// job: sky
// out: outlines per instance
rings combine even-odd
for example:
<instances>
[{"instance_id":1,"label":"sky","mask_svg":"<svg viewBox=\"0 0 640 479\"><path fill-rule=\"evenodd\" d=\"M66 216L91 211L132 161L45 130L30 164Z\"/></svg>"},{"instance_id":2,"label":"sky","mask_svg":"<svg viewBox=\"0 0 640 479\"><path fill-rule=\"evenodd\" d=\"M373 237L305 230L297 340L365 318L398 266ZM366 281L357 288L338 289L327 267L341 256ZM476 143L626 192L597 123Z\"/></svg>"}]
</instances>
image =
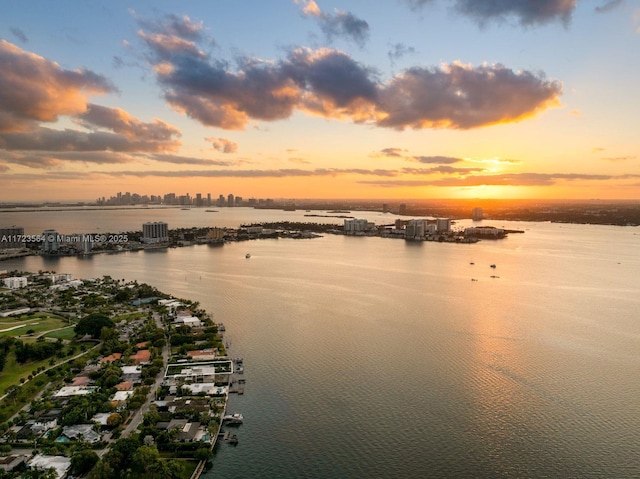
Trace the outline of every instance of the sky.
<instances>
[{"instance_id":1,"label":"sky","mask_svg":"<svg viewBox=\"0 0 640 479\"><path fill-rule=\"evenodd\" d=\"M124 192L152 195L211 193L213 197L230 193L245 198L339 198L406 199L459 198L640 199L640 0L311 0L71 1L3 0L0 4L0 202L47 201L90 201Z\"/></svg>"}]
</instances>

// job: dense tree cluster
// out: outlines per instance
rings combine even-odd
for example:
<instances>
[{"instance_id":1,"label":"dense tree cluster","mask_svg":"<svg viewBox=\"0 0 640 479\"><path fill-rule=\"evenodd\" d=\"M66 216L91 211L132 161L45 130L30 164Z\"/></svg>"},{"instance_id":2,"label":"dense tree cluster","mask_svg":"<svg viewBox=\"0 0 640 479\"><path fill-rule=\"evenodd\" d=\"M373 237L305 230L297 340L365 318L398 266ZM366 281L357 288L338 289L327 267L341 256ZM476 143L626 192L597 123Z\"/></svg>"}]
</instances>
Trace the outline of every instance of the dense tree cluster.
<instances>
[{"instance_id":1,"label":"dense tree cluster","mask_svg":"<svg viewBox=\"0 0 640 479\"><path fill-rule=\"evenodd\" d=\"M16 360L18 363L23 364L29 361L39 361L50 358L55 355L63 349L63 345L61 341L53 342L49 342L45 341L32 343L25 343L19 340L15 340L14 348Z\"/></svg>"},{"instance_id":2,"label":"dense tree cluster","mask_svg":"<svg viewBox=\"0 0 640 479\"><path fill-rule=\"evenodd\" d=\"M120 438L96 465L89 475L89 479L119 479L123 477L152 477L160 479L177 479L181 477L183 466L177 460L161 458L158 449L153 445L146 445L135 437Z\"/></svg>"},{"instance_id":3,"label":"dense tree cluster","mask_svg":"<svg viewBox=\"0 0 640 479\"><path fill-rule=\"evenodd\" d=\"M90 335L96 339L100 337L103 327L110 328L114 328L114 323L106 315L95 313L87 316L79 320L74 329L75 333L81 336Z\"/></svg>"}]
</instances>

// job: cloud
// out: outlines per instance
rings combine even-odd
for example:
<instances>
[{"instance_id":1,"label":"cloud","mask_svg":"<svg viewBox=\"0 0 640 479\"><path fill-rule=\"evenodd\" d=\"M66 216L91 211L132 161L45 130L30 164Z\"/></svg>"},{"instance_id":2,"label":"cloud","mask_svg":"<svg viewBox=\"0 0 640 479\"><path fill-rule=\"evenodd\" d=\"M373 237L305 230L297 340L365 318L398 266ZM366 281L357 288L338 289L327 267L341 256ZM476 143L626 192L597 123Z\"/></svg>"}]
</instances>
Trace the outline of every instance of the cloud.
<instances>
[{"instance_id":1,"label":"cloud","mask_svg":"<svg viewBox=\"0 0 640 479\"><path fill-rule=\"evenodd\" d=\"M28 38L24 32L24 31L19 28L15 27L11 27L10 30L13 35L20 41L23 43L27 43L28 42Z\"/></svg>"},{"instance_id":2,"label":"cloud","mask_svg":"<svg viewBox=\"0 0 640 479\"><path fill-rule=\"evenodd\" d=\"M482 26L491 21L503 22L514 17L522 26L529 26L537 24L544 24L556 21L568 23L576 6L578 0L453 0L453 7L455 11L472 19ZM417 9L434 2L434 0L404 0L411 8Z\"/></svg>"},{"instance_id":3,"label":"cloud","mask_svg":"<svg viewBox=\"0 0 640 479\"><path fill-rule=\"evenodd\" d=\"M460 162L465 160L458 158L454 157L438 156L414 156L413 158L418 161L422 163L431 164L451 164Z\"/></svg>"},{"instance_id":4,"label":"cloud","mask_svg":"<svg viewBox=\"0 0 640 479\"><path fill-rule=\"evenodd\" d=\"M151 154L145 156L148 158L159 162L163 162L175 164L209 165L214 166L228 166L232 164L227 161L206 159L174 155L164 154Z\"/></svg>"},{"instance_id":5,"label":"cloud","mask_svg":"<svg viewBox=\"0 0 640 479\"><path fill-rule=\"evenodd\" d=\"M559 180L572 181L576 180L599 181L622 180L640 178L640 175L610 175L578 174L572 173L566 174L552 173L554 174L531 173L517 173L513 174L487 175L479 175L455 178L455 177L427 180L360 180L358 183L378 186L383 187L406 187L410 186L419 187L425 186L448 187L497 186L551 186L556 184Z\"/></svg>"},{"instance_id":6,"label":"cloud","mask_svg":"<svg viewBox=\"0 0 640 479\"><path fill-rule=\"evenodd\" d=\"M210 141L215 149L221 152L226 153L234 153L237 151L238 147L237 143L225 138L215 138L211 137L209 138L205 138L206 141Z\"/></svg>"},{"instance_id":7,"label":"cloud","mask_svg":"<svg viewBox=\"0 0 640 479\"><path fill-rule=\"evenodd\" d=\"M86 112L76 116L77 121L85 127L91 129L98 127L106 128L132 141L144 141L150 144L157 144L158 149L175 149L179 146L179 142L173 138L181 135L180 130L160 120L156 119L149 123L143 122L134 117L122 109L116 108L111 108L93 104L88 104Z\"/></svg>"},{"instance_id":8,"label":"cloud","mask_svg":"<svg viewBox=\"0 0 640 479\"><path fill-rule=\"evenodd\" d=\"M314 170L294 169L250 170L192 170L170 171L126 171L100 172L103 174L112 176L159 177L194 177L217 178L274 178L297 177L319 177L349 175L395 176L399 173L394 170L386 170L376 169L374 170L360 169L319 168Z\"/></svg>"},{"instance_id":9,"label":"cloud","mask_svg":"<svg viewBox=\"0 0 640 479\"><path fill-rule=\"evenodd\" d=\"M336 9L334 14L322 12L315 1L311 0L295 0L295 3L302 6L302 11L304 15L314 17L318 22L321 29L330 43L336 38L343 38L354 41L358 46L363 47L369 36L369 26L366 21L357 17L350 12L343 11Z\"/></svg>"},{"instance_id":10,"label":"cloud","mask_svg":"<svg viewBox=\"0 0 640 479\"><path fill-rule=\"evenodd\" d=\"M108 79L89 70L81 69L72 71L63 69L57 64L32 53L27 52L0 38L0 132L24 131L30 128L35 121L54 122L61 115L76 115L84 112L87 107L87 96L92 95L110 93L118 91Z\"/></svg>"},{"instance_id":11,"label":"cloud","mask_svg":"<svg viewBox=\"0 0 640 479\"><path fill-rule=\"evenodd\" d=\"M145 42L151 51L150 59L165 99L174 109L206 125L233 130L245 129L251 120L274 121L288 118L297 110L313 115L397 129L447 128L467 129L524 119L559 103L562 87L560 83L546 79L543 74L526 71L514 71L502 65L465 65L457 62L430 68L416 67L405 70L385 82L379 80L378 73L340 50L296 48L280 61L251 58L239 58L235 69L226 61L205 55L196 47L171 49L155 43ZM149 38L143 31L141 38Z\"/></svg>"},{"instance_id":12,"label":"cloud","mask_svg":"<svg viewBox=\"0 0 640 479\"><path fill-rule=\"evenodd\" d=\"M379 125L402 129L409 127L417 129L425 127L467 129L499 123L516 121L531 116L541 110L557 104L563 87L557 82L551 81L527 71L516 72L501 65L484 65L477 67L456 62L431 69L414 67L393 78L381 92L379 103L385 115L378 121Z\"/></svg>"},{"instance_id":13,"label":"cloud","mask_svg":"<svg viewBox=\"0 0 640 479\"><path fill-rule=\"evenodd\" d=\"M47 156L42 156L35 154L33 155L19 155L7 157L3 157L3 160L9 163L36 169L48 169L57 166L61 163L60 160Z\"/></svg>"},{"instance_id":14,"label":"cloud","mask_svg":"<svg viewBox=\"0 0 640 479\"><path fill-rule=\"evenodd\" d=\"M375 153L370 156L379 157L405 158L404 152L408 151L405 149L391 147L389 148L385 148L376 153Z\"/></svg>"},{"instance_id":15,"label":"cloud","mask_svg":"<svg viewBox=\"0 0 640 479\"><path fill-rule=\"evenodd\" d=\"M168 35L196 41L203 38L204 25L202 21L193 21L187 14L180 17L174 14L165 14L162 19L156 20L151 20L140 17L134 11L130 11L138 23L138 24L150 31L158 33L162 32Z\"/></svg>"},{"instance_id":16,"label":"cloud","mask_svg":"<svg viewBox=\"0 0 640 479\"><path fill-rule=\"evenodd\" d=\"M156 140L152 138L137 138L103 131L87 132L69 129L57 130L44 127L39 127L27 132L9 133L0 134L0 149L13 150L60 151L101 151L128 152L147 151L151 152L173 150L177 149L180 143L176 140L165 142Z\"/></svg>"},{"instance_id":17,"label":"cloud","mask_svg":"<svg viewBox=\"0 0 640 479\"><path fill-rule=\"evenodd\" d=\"M605 13L614 9L623 3L623 0L608 0L604 5L595 7L595 11L598 13Z\"/></svg>"},{"instance_id":18,"label":"cloud","mask_svg":"<svg viewBox=\"0 0 640 479\"><path fill-rule=\"evenodd\" d=\"M3 160L9 163L36 169L48 169L60 166L64 162L75 162L89 164L121 164L136 161L134 157L124 154L107 151L61 152L47 152L31 151L27 153L17 152L5 152L3 155Z\"/></svg>"},{"instance_id":19,"label":"cloud","mask_svg":"<svg viewBox=\"0 0 640 479\"><path fill-rule=\"evenodd\" d=\"M392 65L395 65L395 62L408 54L412 54L416 53L415 48L406 45L402 43L397 43L389 46L390 48L387 54L389 58Z\"/></svg>"},{"instance_id":20,"label":"cloud","mask_svg":"<svg viewBox=\"0 0 640 479\"><path fill-rule=\"evenodd\" d=\"M180 131L160 120L149 122L140 121L122 109L99 106L88 101L88 96L117 92L116 87L106 78L88 70L64 70L56 63L22 49L4 40L0 40L0 148L5 150L62 151L102 151L125 152L141 151L154 152L176 150L179 146ZM62 116L70 116L75 123L90 131L69 129L60 130L44 127L42 123L54 123ZM58 163L59 159L48 159L41 156L24 157L23 164L34 167L49 167Z\"/></svg>"},{"instance_id":21,"label":"cloud","mask_svg":"<svg viewBox=\"0 0 640 479\"><path fill-rule=\"evenodd\" d=\"M0 163L0 172L6 172L10 170L10 167L7 165Z\"/></svg>"}]
</instances>

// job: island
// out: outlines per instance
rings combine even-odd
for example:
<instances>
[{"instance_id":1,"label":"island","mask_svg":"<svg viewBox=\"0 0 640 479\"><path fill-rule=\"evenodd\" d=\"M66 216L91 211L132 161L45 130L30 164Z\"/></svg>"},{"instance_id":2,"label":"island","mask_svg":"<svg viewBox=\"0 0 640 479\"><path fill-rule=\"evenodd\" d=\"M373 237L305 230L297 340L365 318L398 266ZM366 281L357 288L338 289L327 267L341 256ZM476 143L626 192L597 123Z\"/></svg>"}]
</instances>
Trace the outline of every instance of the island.
<instances>
[{"instance_id":1,"label":"island","mask_svg":"<svg viewBox=\"0 0 640 479\"><path fill-rule=\"evenodd\" d=\"M0 288L0 478L41 477L49 479L85 476L94 479L129 477L197 478L211 463L214 448L219 440L235 446L238 436L225 428L243 423L242 414L226 414L229 393L244 393L243 358L228 358L224 324L214 322L210 314L188 299L175 298L149 285L106 276L98 279L74 279L68 274L14 271L1 275L5 288Z\"/></svg>"}]
</instances>

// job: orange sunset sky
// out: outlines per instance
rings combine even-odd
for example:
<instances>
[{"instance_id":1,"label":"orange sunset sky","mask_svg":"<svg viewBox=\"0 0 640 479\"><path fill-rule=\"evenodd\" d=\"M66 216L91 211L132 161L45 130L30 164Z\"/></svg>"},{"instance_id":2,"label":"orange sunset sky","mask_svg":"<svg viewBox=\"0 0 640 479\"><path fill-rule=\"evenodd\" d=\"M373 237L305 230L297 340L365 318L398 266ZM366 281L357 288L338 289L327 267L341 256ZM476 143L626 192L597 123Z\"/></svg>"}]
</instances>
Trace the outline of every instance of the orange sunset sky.
<instances>
[{"instance_id":1,"label":"orange sunset sky","mask_svg":"<svg viewBox=\"0 0 640 479\"><path fill-rule=\"evenodd\" d=\"M227 1L56 2L25 0L0 2L0 202L90 200L127 191L143 194L233 194L248 198L575 198L640 199L640 3L629 0L522 0L498 3L472 0L315 1L311 0Z\"/></svg>"}]
</instances>

